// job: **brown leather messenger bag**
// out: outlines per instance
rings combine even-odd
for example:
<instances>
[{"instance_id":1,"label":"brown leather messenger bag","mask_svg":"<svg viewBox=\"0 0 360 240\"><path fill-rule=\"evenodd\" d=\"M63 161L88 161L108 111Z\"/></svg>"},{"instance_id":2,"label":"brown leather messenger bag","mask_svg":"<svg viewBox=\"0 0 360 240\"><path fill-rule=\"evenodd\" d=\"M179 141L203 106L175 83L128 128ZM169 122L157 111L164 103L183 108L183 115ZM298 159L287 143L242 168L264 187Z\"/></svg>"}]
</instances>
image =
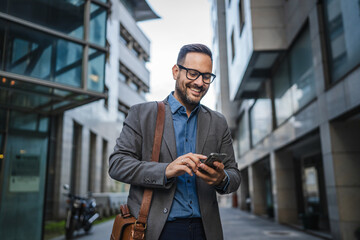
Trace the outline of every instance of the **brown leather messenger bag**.
<instances>
[{"instance_id":1,"label":"brown leather messenger bag","mask_svg":"<svg viewBox=\"0 0 360 240\"><path fill-rule=\"evenodd\" d=\"M145 233L147 226L147 219L149 211L152 198L153 190L151 189L145 189L141 206L137 220L130 212L128 208L127 204L121 205L120 210L120 214L117 215L114 222L110 240L145 240ZM160 149L164 126L165 114L165 106L163 102L157 102L158 108L153 146L151 161L155 162L159 162Z\"/></svg>"}]
</instances>

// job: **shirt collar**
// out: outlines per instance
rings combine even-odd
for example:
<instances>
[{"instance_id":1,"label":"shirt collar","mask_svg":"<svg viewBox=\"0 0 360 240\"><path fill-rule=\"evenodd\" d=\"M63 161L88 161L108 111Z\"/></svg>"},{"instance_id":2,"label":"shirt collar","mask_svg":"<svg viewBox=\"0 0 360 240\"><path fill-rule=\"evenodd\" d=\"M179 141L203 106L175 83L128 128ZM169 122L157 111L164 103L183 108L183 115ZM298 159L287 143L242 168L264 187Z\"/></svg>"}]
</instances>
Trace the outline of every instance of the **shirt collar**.
<instances>
[{"instance_id":1,"label":"shirt collar","mask_svg":"<svg viewBox=\"0 0 360 240\"><path fill-rule=\"evenodd\" d=\"M172 114L176 113L180 108L184 108L183 109L186 113L186 109L174 96L174 91L173 91L169 94L168 99L168 100ZM197 112L199 108L200 104L199 104L193 109L192 114L193 114Z\"/></svg>"}]
</instances>

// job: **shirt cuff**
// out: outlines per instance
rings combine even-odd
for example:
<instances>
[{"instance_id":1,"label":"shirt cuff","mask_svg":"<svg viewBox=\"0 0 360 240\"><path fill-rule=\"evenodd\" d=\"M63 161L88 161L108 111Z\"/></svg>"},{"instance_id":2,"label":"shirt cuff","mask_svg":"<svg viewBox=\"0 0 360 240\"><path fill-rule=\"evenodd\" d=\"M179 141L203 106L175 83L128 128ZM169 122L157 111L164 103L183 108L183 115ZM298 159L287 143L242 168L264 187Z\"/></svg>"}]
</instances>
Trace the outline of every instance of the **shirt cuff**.
<instances>
[{"instance_id":1,"label":"shirt cuff","mask_svg":"<svg viewBox=\"0 0 360 240\"><path fill-rule=\"evenodd\" d=\"M230 180L230 178L226 170L224 170L224 171L226 175L226 180L225 182L221 182L218 186L215 186L215 189L223 192L226 192L226 190L229 184Z\"/></svg>"}]
</instances>

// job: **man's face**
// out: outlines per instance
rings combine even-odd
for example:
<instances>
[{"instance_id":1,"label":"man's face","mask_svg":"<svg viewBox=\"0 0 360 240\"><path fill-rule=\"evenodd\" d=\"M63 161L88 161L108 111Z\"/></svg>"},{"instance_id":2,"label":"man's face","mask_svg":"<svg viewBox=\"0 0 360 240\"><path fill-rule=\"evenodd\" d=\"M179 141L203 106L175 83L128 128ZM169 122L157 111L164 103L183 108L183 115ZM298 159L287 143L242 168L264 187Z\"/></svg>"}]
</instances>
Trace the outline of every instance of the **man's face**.
<instances>
[{"instance_id":1,"label":"man's face","mask_svg":"<svg viewBox=\"0 0 360 240\"><path fill-rule=\"evenodd\" d=\"M176 84L174 96L179 102L187 108L192 108L197 105L207 92L210 85L203 82L203 77L199 76L196 80L189 80L186 75L186 70L180 68L175 64L172 69L174 79L176 80ZM186 55L185 60L181 65L187 68L195 69L202 73L212 73L212 62L210 57L203 53L191 52Z\"/></svg>"}]
</instances>

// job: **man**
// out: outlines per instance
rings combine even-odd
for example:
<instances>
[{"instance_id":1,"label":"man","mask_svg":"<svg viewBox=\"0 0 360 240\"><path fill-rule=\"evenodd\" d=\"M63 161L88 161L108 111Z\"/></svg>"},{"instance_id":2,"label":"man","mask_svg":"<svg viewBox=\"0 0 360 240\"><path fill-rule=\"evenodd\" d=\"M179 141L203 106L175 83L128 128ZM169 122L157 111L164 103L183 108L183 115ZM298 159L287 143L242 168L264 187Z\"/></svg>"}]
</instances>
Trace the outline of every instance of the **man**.
<instances>
[{"instance_id":1,"label":"man","mask_svg":"<svg viewBox=\"0 0 360 240\"><path fill-rule=\"evenodd\" d=\"M172 69L173 77L176 81L175 90L164 100L165 106L165 124L160 153L159 163L150 162L157 111L157 104L153 102L136 105L131 108L124 124L122 132L110 157L109 168L109 175L116 180L131 184L128 200L128 205L132 214L137 218L140 208L144 188L153 188L154 190L148 221L146 236L147 240L166 239L176 240L197 239L218 240L223 238L216 193L224 194L236 191L240 184L240 174L234 158L231 135L224 117L219 113L215 112L200 104L200 101L207 92L216 75L212 74L212 54L209 48L201 44L190 44L182 47L178 56L177 62ZM217 153L226 153L227 157L223 161L214 163L215 169L201 163L212 152Z\"/></svg>"}]
</instances>

